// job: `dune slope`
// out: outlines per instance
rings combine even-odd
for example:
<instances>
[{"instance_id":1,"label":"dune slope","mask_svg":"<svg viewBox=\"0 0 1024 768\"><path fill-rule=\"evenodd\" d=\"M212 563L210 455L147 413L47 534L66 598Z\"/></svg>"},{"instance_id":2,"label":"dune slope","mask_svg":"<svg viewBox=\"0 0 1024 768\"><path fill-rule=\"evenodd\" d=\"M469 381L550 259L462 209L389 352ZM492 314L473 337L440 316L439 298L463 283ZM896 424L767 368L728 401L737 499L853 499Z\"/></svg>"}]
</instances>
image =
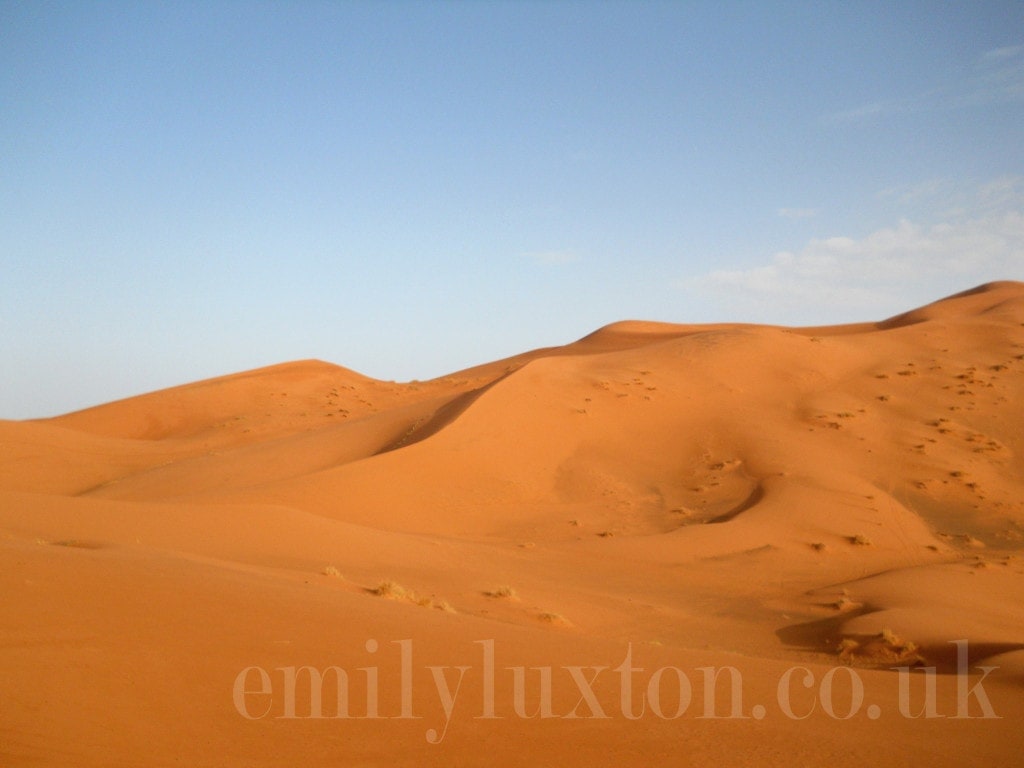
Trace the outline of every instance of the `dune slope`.
<instances>
[{"instance_id":1,"label":"dune slope","mask_svg":"<svg viewBox=\"0 0 1024 768\"><path fill-rule=\"evenodd\" d=\"M12 765L324 765L723 764L954 764L963 756L1009 766L1024 744L1017 724L1024 708L1024 283L990 283L881 322L814 328L619 322L568 345L537 350L426 382L381 382L317 360L289 363L152 393L43 421L0 422L0 678L0 763ZM325 683L331 716L311 718L309 683L298 682L299 711L288 713L285 668L346 669L351 717L337 717L336 685ZM707 668L732 668L742 680L742 702L707 718ZM816 680L839 680L836 707L821 704L822 689L791 681L795 667ZM900 698L910 689L918 713L934 683L934 716L913 717ZM538 667L552 669L550 712L532 676ZM637 670L635 688L623 694L625 654ZM377 667L379 701L371 706L370 664ZM909 687L898 667L920 667ZM693 681L689 709L678 676ZM788 709L781 701L783 687L800 701Z\"/></svg>"}]
</instances>

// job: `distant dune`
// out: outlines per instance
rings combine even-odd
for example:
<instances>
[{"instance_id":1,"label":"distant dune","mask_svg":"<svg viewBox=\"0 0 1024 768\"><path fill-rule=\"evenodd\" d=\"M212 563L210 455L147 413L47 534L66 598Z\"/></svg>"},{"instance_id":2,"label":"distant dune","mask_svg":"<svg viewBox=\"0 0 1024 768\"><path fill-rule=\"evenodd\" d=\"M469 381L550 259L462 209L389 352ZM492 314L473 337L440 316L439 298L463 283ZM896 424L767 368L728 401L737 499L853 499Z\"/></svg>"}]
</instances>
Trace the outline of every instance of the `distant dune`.
<instances>
[{"instance_id":1,"label":"distant dune","mask_svg":"<svg viewBox=\"0 0 1024 768\"><path fill-rule=\"evenodd\" d=\"M610 765L1015 765L1024 741L1024 282L990 283L883 321L817 328L617 322L565 346L536 350L425 382L385 383L319 360L288 363L146 394L46 420L0 423L0 764L68 766ZM302 675L291 689L287 669L344 670L341 686L329 673L319 694ZM711 713L706 668L723 669ZM338 687L347 690L347 716L339 716Z\"/></svg>"}]
</instances>

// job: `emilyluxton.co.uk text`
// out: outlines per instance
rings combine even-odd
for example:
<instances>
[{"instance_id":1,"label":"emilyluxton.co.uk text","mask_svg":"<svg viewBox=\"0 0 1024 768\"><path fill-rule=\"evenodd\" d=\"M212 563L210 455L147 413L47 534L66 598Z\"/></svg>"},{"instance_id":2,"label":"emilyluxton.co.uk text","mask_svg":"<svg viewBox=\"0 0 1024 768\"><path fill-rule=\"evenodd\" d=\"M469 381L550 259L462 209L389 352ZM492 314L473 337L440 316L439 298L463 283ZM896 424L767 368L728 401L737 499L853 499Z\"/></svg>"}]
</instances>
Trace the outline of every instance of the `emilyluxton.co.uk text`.
<instances>
[{"instance_id":1,"label":"emilyluxton.co.uk text","mask_svg":"<svg viewBox=\"0 0 1024 768\"><path fill-rule=\"evenodd\" d=\"M444 740L457 705L476 719L610 719L617 716L630 720L652 717L668 720L684 717L694 703L694 685L681 667L667 666L650 671L634 665L631 643L619 666L497 666L494 640L477 640L480 665L426 666L434 689L427 694L429 707L442 722L424 731L427 742L438 745ZM420 720L414 688L414 650L411 638L390 642L397 647L397 679L385 677L384 683L399 694L397 712L382 713L380 664L357 667L353 672L337 666L246 667L236 675L231 696L238 714L247 719L377 719ZM940 703L934 667L893 667L899 676L896 709L901 718L998 719L984 687L985 678L997 667L976 666L981 678L969 680L968 641L957 640L956 693ZM848 720L862 714L877 720L883 713L878 703L865 706L865 687L857 670L844 666L830 668L818 679L810 668L794 665L778 678L774 704L782 716L794 720L806 719L819 710L834 720ZM737 667L698 667L693 671L702 688L701 704L692 707L700 719L764 719L770 710L760 703L745 709L743 675ZM498 683L510 684L511 713L498 715ZM479 674L480 696L475 703L459 696L465 682ZM372 638L364 643L367 654L377 654L380 644ZM325 682L334 691L333 702L325 706ZM557 710L555 701L574 701Z\"/></svg>"}]
</instances>

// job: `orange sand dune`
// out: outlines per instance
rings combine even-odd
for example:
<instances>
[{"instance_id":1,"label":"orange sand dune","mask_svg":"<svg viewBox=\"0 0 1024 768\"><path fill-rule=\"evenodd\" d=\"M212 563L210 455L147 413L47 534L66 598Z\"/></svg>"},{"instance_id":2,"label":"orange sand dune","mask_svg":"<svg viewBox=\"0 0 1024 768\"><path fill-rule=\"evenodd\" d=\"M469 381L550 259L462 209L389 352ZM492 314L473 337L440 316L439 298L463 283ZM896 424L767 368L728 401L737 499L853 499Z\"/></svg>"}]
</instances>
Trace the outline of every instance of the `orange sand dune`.
<instances>
[{"instance_id":1,"label":"orange sand dune","mask_svg":"<svg viewBox=\"0 0 1024 768\"><path fill-rule=\"evenodd\" d=\"M318 360L284 364L152 393L46 420L0 423L0 765L699 765L1015 764L1024 744L1024 462L1024 283L991 283L881 322L814 328L619 322L568 345L537 350L426 382L384 383Z\"/></svg>"}]
</instances>

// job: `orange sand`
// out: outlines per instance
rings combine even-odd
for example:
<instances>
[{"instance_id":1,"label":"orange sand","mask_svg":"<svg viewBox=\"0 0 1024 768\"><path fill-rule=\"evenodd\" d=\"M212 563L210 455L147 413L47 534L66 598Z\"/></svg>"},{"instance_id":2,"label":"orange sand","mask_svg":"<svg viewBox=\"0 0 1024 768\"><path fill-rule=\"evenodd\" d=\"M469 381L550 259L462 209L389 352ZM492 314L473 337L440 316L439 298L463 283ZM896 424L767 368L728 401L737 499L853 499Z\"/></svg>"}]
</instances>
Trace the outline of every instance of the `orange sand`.
<instances>
[{"instance_id":1,"label":"orange sand","mask_svg":"<svg viewBox=\"0 0 1024 768\"><path fill-rule=\"evenodd\" d=\"M295 362L170 389L50 419L0 425L0 766L129 766L912 765L1016 765L1024 745L1024 409L1024 283L992 283L880 323L806 329L737 325L694 326L636 322L612 324L570 345L535 351L426 382L384 383L320 361ZM300 674L294 718L288 715L284 668L305 666L348 673L349 717L337 717L334 678L324 684L322 717L311 717L309 684ZM523 718L511 667L523 667L526 715L540 707L540 668L551 668L551 717ZM911 714L923 712L927 680L935 682L934 717L911 718L899 710L900 684L910 677ZM714 713L707 711L704 670L733 667L720 674ZM956 675L957 644L967 640L971 675ZM373 716L366 669L376 667L378 700ZM891 671L912 664L936 667L937 676ZM686 684L692 686L689 708L674 719ZM731 697L730 674L742 680L742 701ZM266 671L273 692L263 694L258 672ZM818 685L835 683L828 703ZM594 681L589 701L580 680Z\"/></svg>"}]
</instances>

